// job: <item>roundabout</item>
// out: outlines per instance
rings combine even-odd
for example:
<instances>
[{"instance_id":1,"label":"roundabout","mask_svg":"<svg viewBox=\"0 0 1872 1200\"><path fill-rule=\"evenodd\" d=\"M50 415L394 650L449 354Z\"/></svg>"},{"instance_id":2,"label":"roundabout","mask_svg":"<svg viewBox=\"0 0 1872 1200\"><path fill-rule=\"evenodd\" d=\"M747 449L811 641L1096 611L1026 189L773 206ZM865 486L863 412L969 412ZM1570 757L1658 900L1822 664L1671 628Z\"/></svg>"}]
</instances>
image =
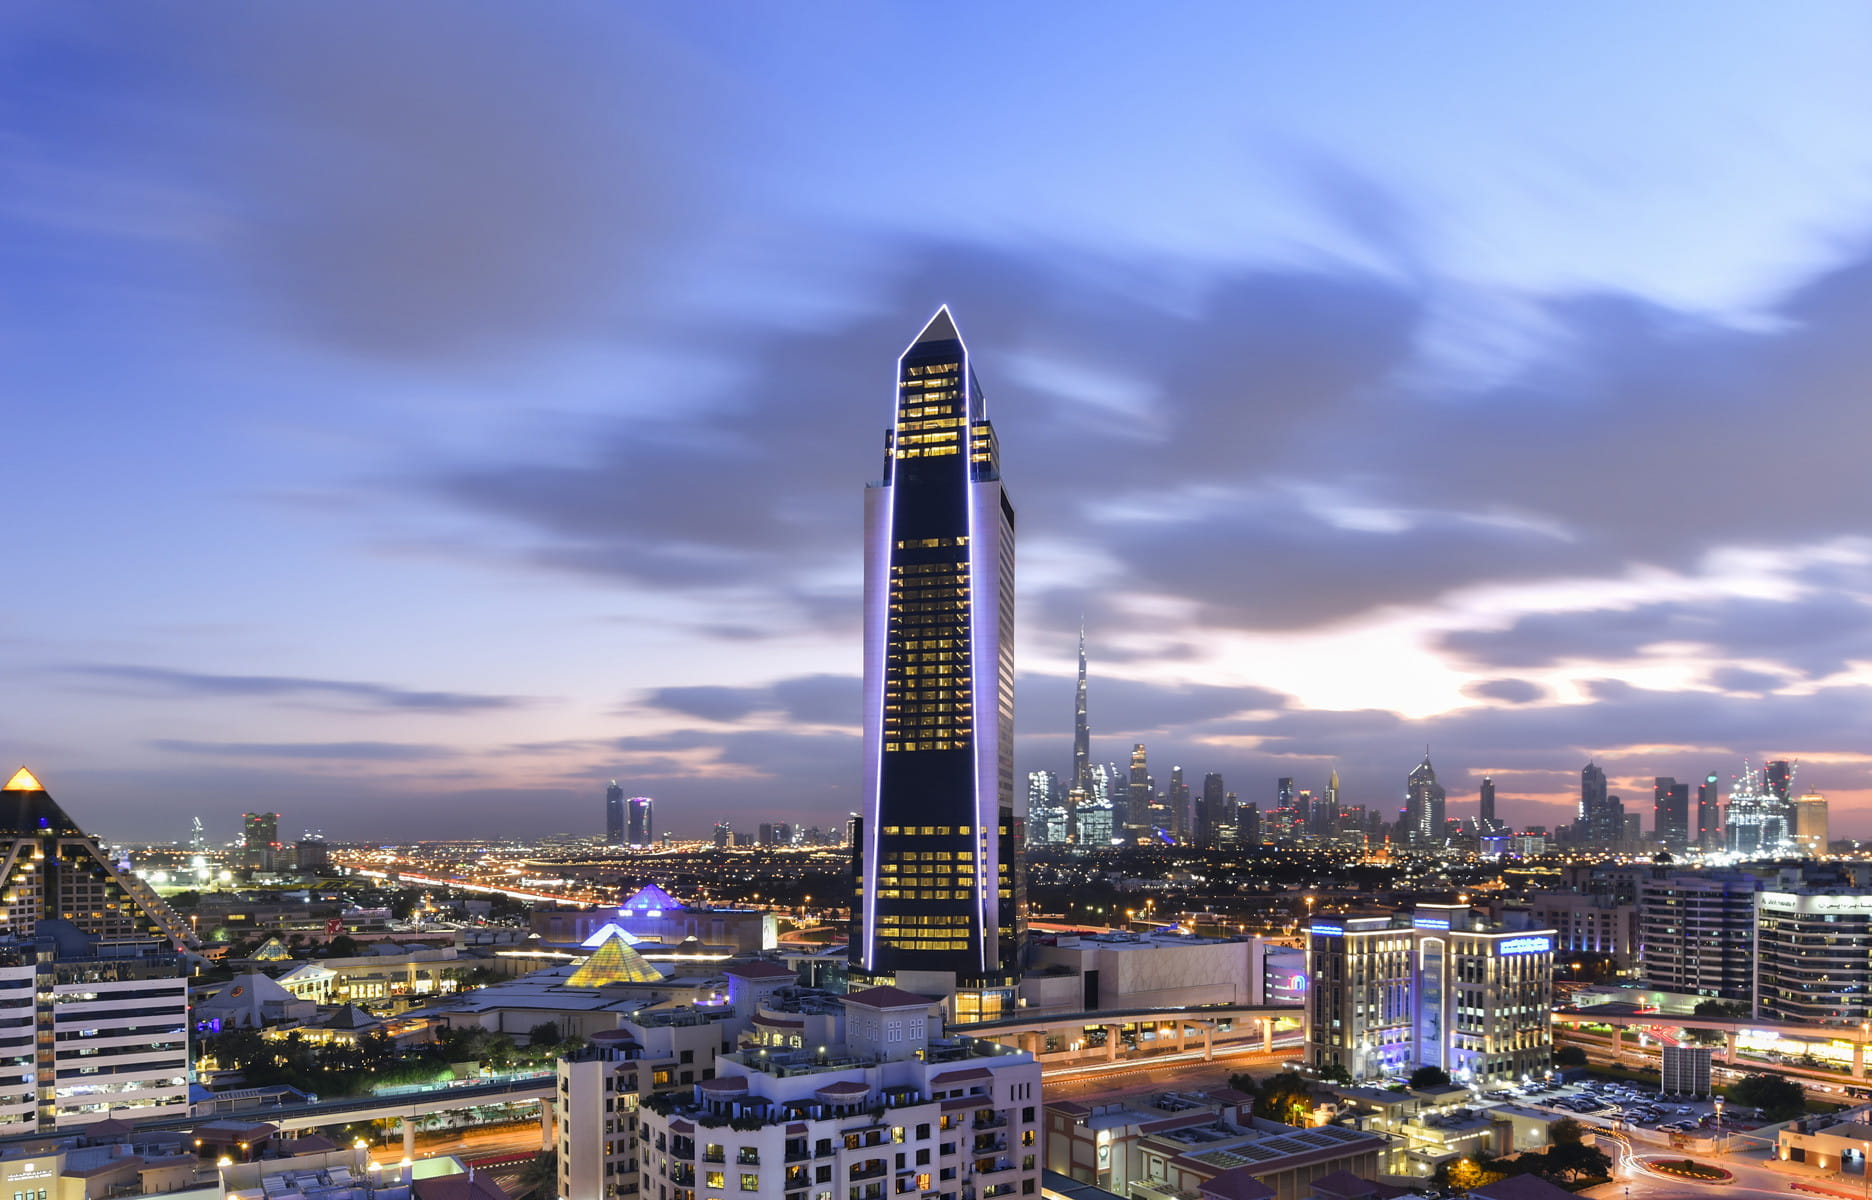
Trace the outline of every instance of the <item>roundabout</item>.
<instances>
[{"instance_id":1,"label":"roundabout","mask_svg":"<svg viewBox=\"0 0 1872 1200\"><path fill-rule=\"evenodd\" d=\"M1686 1158L1657 1155L1638 1156L1633 1155L1627 1160L1634 1169L1658 1178L1718 1185L1732 1184L1736 1176L1726 1169Z\"/></svg>"}]
</instances>

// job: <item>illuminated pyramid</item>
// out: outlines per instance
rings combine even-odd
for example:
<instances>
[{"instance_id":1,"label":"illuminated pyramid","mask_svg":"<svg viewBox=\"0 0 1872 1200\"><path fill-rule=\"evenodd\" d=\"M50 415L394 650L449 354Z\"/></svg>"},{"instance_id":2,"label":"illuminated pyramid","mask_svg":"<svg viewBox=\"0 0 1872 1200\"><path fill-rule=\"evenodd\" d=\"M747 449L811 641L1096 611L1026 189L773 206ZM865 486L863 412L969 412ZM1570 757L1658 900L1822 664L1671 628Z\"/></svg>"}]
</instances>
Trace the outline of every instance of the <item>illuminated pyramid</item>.
<instances>
[{"instance_id":1,"label":"illuminated pyramid","mask_svg":"<svg viewBox=\"0 0 1872 1200\"><path fill-rule=\"evenodd\" d=\"M564 986L574 988L598 988L613 984L626 983L650 984L663 982L663 975L625 942L622 937L613 937L604 941L566 981Z\"/></svg>"}]
</instances>

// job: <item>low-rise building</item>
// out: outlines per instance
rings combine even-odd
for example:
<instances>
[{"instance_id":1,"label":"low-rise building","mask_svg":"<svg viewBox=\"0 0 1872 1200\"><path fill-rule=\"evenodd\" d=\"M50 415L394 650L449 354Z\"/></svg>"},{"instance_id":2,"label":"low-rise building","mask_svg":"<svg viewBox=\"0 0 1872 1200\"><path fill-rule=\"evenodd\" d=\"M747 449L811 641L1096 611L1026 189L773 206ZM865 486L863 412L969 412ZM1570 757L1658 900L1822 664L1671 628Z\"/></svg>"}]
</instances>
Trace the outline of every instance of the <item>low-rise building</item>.
<instances>
[{"instance_id":1,"label":"low-rise building","mask_svg":"<svg viewBox=\"0 0 1872 1200\"><path fill-rule=\"evenodd\" d=\"M809 1004L786 1003L779 995L758 1004L736 1051L716 1054L709 1077L686 1091L649 1095L638 1108L639 1196L661 1200L690 1200L734 1194L756 1200L879 1200L912 1193L938 1200L981 1200L1038 1193L1040 1069L1030 1054L976 1039L942 1037L938 1001L891 987L877 987L835 998L809 997ZM591 1127L589 1134L567 1129L567 1138L602 1137L601 1126L575 1109L565 1118ZM570 1192L566 1200L590 1200Z\"/></svg>"},{"instance_id":2,"label":"low-rise building","mask_svg":"<svg viewBox=\"0 0 1872 1200\"><path fill-rule=\"evenodd\" d=\"M1436 1066L1463 1084L1530 1078L1550 1066L1554 932L1512 912L1496 923L1462 905L1423 905L1402 913L1316 915L1308 930L1310 993L1307 1004L1307 1064L1319 1075L1361 1082L1408 1074L1417 1067Z\"/></svg>"},{"instance_id":3,"label":"low-rise building","mask_svg":"<svg viewBox=\"0 0 1872 1200\"><path fill-rule=\"evenodd\" d=\"M1268 1200L1303 1200L1315 1180L1340 1171L1369 1175L1379 1171L1386 1140L1382 1135L1336 1125L1296 1128L1252 1116L1252 1098L1229 1088L1203 1093L1166 1093L1102 1105L1059 1099L1046 1103L1046 1150L1048 1170L1135 1200L1170 1200L1208 1191L1219 1180L1251 1179L1267 1190Z\"/></svg>"}]
</instances>

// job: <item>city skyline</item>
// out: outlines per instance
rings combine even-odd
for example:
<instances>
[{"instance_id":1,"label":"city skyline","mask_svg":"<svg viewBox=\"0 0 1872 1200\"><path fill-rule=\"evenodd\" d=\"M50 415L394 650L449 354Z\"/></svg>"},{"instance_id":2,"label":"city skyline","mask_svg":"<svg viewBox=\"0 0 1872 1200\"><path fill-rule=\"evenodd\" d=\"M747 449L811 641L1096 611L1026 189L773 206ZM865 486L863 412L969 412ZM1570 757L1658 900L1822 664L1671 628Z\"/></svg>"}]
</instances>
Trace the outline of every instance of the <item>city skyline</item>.
<instances>
[{"instance_id":1,"label":"city skyline","mask_svg":"<svg viewBox=\"0 0 1872 1200\"><path fill-rule=\"evenodd\" d=\"M860 573L848 480L872 456L885 359L915 322L951 304L988 360L1024 518L1015 771L1071 772L1077 627L1091 643L1090 760L1121 762L1132 743L1257 802L1282 775L1318 784L1336 763L1348 802L1390 813L1426 740L1457 815L1491 775L1510 824L1571 820L1582 762L1598 761L1632 809L1660 777L1695 781L1769 758L1799 759L1842 836L1872 833L1872 568L1856 383L1871 366L1872 272L1864 213L1872 150L1838 115L1864 110L1872 19L1856 7L1817 5L1800 24L1748 9L1663 4L1648 9L1301 13L1194 5L1148 27L1096 6L1063 30L1039 12L753 14L729 28L688 12L613 12L587 23L434 7L99 18L41 8L6 18L19 65L0 85L11 112L0 337L9 350L18 536L0 662L33 698L0 721L0 755L30 766L107 838L184 840L190 816L226 833L254 809L346 839L589 829L608 778L682 816L684 832L777 819L830 826L861 799ZM913 53L967 64L953 96L906 92L895 62ZM941 122L965 166L939 187L903 132Z\"/></svg>"}]
</instances>

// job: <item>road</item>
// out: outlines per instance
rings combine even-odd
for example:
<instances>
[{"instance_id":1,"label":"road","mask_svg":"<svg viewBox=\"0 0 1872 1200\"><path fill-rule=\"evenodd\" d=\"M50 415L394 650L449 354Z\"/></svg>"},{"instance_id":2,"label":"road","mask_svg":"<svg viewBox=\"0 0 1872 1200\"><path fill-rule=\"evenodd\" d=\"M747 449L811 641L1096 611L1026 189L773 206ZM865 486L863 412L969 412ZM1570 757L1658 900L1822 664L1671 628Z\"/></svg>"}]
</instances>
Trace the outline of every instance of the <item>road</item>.
<instances>
[{"instance_id":1,"label":"road","mask_svg":"<svg viewBox=\"0 0 1872 1200\"><path fill-rule=\"evenodd\" d=\"M1293 1047L1276 1047L1272 1053L1264 1053L1258 1049L1217 1053L1213 1061L1202 1061L1200 1050L1189 1054L1164 1056L1149 1060L1054 1067L1044 1072L1046 1098L1113 1098L1149 1091L1192 1090L1225 1086L1231 1075L1246 1072L1259 1077L1279 1070L1282 1063L1294 1055Z\"/></svg>"}]
</instances>

